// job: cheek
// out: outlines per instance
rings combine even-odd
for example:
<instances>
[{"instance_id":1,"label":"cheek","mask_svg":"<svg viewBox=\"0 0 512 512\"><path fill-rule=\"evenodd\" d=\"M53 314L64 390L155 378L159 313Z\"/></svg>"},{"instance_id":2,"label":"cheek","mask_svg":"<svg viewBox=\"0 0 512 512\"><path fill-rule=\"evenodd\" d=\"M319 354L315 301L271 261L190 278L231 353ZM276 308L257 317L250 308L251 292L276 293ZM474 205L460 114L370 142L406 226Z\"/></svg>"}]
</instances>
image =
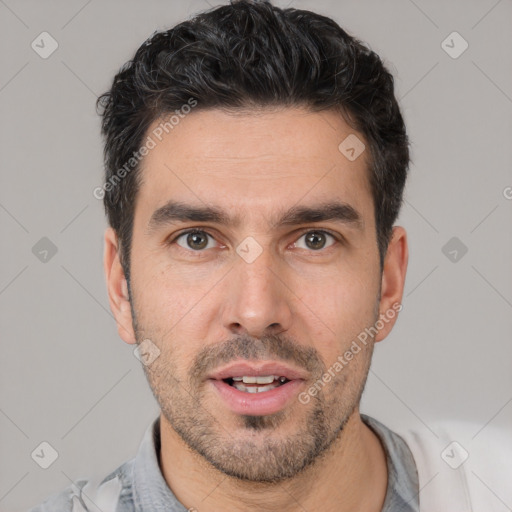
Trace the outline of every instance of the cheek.
<instances>
[{"instance_id":1,"label":"cheek","mask_svg":"<svg viewBox=\"0 0 512 512\"><path fill-rule=\"evenodd\" d=\"M204 309L207 304L205 297L213 285L204 280L178 274L171 269L157 272L147 270L150 266L145 269L140 268L134 288L135 300L135 311L138 323L144 331L144 336L154 340L158 344L166 358L170 358L179 366L177 370L181 373L182 368L188 368L187 364L191 364L194 356L201 347L201 341L204 337L202 330L204 323L205 313Z\"/></svg>"},{"instance_id":2,"label":"cheek","mask_svg":"<svg viewBox=\"0 0 512 512\"><path fill-rule=\"evenodd\" d=\"M148 258L140 264L134 267L133 275L136 279L136 288L138 292L138 301L137 306L149 318L158 325L165 323L172 324L177 323L198 300L197 296L201 294L201 280L197 277L193 278L178 270L169 264L164 265L157 261L152 261Z\"/></svg>"},{"instance_id":3,"label":"cheek","mask_svg":"<svg viewBox=\"0 0 512 512\"><path fill-rule=\"evenodd\" d=\"M320 312L322 317L329 321L328 325L332 325L352 331L354 327L362 326L361 322L373 319L374 310L377 299L378 287L374 281L366 280L358 276L339 273L319 282L305 294L303 300L316 310Z\"/></svg>"},{"instance_id":4,"label":"cheek","mask_svg":"<svg viewBox=\"0 0 512 512\"><path fill-rule=\"evenodd\" d=\"M304 313L308 315L315 326L314 331L314 343L321 354L324 362L328 363L333 361L348 350L352 342L368 327L374 324L378 289L374 283L363 283L359 280L339 278L330 280L324 284L320 283L303 296L302 300L305 305Z\"/></svg>"}]
</instances>

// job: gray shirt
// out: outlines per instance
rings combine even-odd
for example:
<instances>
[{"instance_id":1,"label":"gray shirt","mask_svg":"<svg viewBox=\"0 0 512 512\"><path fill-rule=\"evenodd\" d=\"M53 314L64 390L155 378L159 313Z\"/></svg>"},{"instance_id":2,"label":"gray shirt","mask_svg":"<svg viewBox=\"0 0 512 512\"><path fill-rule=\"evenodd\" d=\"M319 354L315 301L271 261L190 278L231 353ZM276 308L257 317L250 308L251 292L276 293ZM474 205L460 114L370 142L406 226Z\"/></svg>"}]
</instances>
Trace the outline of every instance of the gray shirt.
<instances>
[{"instance_id":1,"label":"gray shirt","mask_svg":"<svg viewBox=\"0 0 512 512\"><path fill-rule=\"evenodd\" d=\"M186 508L179 502L167 484L160 470L158 456L160 449L160 425L158 417L147 429L135 458L123 464L107 476L97 486L86 480L79 480L60 493L50 497L42 504L34 508L29 512L95 512L99 509L105 512L188 512ZM361 414L362 421L371 428L381 440L386 454L388 473L388 483L386 496L382 512L419 512L419 481L415 462L411 452L403 439L374 418Z\"/></svg>"}]
</instances>

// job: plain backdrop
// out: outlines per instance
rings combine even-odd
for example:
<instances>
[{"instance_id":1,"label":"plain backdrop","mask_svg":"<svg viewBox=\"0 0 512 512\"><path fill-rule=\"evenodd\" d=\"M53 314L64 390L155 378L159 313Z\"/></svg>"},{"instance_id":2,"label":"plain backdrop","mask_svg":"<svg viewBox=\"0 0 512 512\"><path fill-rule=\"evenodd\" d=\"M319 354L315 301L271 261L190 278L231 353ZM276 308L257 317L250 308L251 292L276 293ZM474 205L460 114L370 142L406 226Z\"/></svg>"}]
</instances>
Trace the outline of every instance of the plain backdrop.
<instances>
[{"instance_id":1,"label":"plain backdrop","mask_svg":"<svg viewBox=\"0 0 512 512\"><path fill-rule=\"evenodd\" d=\"M0 82L0 144L1 156L0 219L2 250L0 254L0 511L23 511L77 479L107 474L135 454L144 431L159 412L132 346L126 345L118 336L108 305L102 265L104 220L102 203L93 197L93 189L102 183L102 148L95 98L108 89L117 70L155 30L167 28L210 6L206 1L0 0L1 77ZM502 425L512 430L512 231L511 227L512 193L512 3L508 0L391 0L385 1L285 0L275 4L313 10L334 18L343 28L364 41L383 58L396 78L396 89L411 140L412 162L399 222L408 232L410 257L402 311L392 334L377 346L361 409L393 429L413 428L428 436L436 421L455 420L472 422L481 431L474 441L485 440L486 425ZM52 445L59 457L47 470L40 467L31 455L44 441ZM44 38L47 52L53 44L44 31L59 45L49 57L43 59L31 44ZM454 59L464 40L469 47Z\"/></svg>"}]
</instances>

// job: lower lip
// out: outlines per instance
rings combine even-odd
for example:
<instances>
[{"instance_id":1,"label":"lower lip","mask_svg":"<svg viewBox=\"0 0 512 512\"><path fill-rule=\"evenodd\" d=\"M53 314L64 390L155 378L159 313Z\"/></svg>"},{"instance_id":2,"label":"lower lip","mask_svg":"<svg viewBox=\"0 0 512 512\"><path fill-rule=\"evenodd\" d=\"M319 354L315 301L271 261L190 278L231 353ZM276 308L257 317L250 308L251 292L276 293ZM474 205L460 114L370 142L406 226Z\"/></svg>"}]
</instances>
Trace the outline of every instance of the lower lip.
<instances>
[{"instance_id":1,"label":"lower lip","mask_svg":"<svg viewBox=\"0 0 512 512\"><path fill-rule=\"evenodd\" d=\"M283 409L297 394L299 389L303 386L304 380L293 380L279 386L271 390L257 393L252 393L241 391L221 380L209 379L214 386L227 406L236 414L253 415L266 415L276 413Z\"/></svg>"}]
</instances>

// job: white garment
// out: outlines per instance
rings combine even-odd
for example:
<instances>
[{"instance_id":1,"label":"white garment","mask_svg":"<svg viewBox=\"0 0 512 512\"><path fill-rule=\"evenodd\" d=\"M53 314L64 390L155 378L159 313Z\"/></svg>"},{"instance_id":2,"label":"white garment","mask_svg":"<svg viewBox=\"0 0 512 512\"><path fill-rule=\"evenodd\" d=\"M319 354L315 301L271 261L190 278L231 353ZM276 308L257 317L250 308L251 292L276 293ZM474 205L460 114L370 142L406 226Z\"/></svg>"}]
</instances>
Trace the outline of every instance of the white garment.
<instances>
[{"instance_id":1,"label":"white garment","mask_svg":"<svg viewBox=\"0 0 512 512\"><path fill-rule=\"evenodd\" d=\"M491 423L485 426L467 422L447 421L429 425L432 431L426 427L420 431L393 429L408 445L414 457L418 471L420 494L420 512L512 512L512 428L500 427Z\"/></svg>"}]
</instances>

